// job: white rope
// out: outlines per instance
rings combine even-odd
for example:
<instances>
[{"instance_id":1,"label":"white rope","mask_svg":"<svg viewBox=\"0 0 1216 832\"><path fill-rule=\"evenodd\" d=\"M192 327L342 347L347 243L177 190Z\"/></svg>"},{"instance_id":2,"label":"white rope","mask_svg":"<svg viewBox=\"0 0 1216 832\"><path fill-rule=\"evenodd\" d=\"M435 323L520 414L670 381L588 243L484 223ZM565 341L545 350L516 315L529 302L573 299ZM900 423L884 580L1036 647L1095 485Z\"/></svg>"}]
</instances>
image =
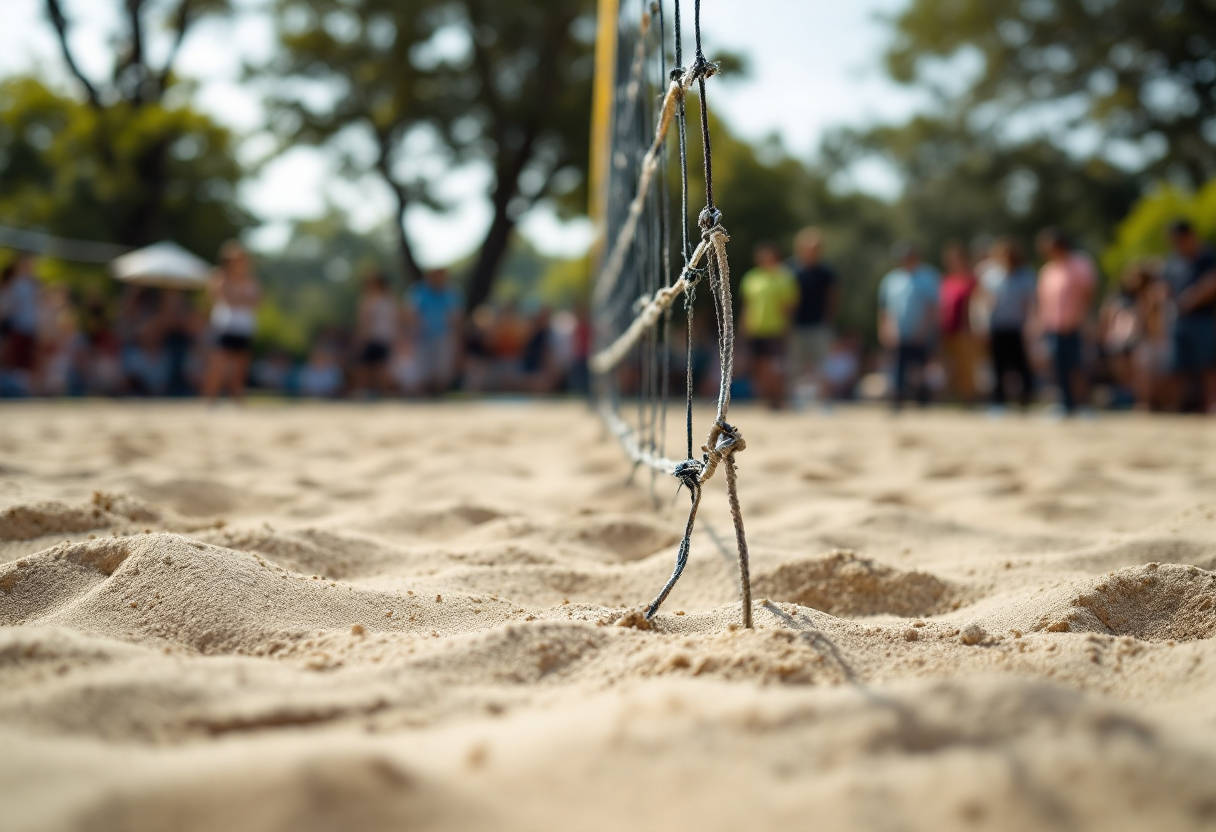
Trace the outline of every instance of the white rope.
<instances>
[{"instance_id":1,"label":"white rope","mask_svg":"<svg viewBox=\"0 0 1216 832\"><path fill-rule=\"evenodd\" d=\"M710 248L710 243L703 241L694 251L687 266L674 284L657 291L653 297L615 341L597 353L590 359L589 366L595 374L604 374L610 371L622 361L644 333L658 322L662 315L687 288L690 271L694 269Z\"/></svg>"},{"instance_id":2,"label":"white rope","mask_svg":"<svg viewBox=\"0 0 1216 832\"><path fill-rule=\"evenodd\" d=\"M673 80L669 86L663 100L659 122L656 128L655 137L643 160L636 193L625 221L595 285L593 299L594 305L600 305L610 296L622 272L626 255L634 238L651 182L658 166L658 159L674 114L676 102L698 77L695 66L686 71L679 80Z\"/></svg>"}]
</instances>

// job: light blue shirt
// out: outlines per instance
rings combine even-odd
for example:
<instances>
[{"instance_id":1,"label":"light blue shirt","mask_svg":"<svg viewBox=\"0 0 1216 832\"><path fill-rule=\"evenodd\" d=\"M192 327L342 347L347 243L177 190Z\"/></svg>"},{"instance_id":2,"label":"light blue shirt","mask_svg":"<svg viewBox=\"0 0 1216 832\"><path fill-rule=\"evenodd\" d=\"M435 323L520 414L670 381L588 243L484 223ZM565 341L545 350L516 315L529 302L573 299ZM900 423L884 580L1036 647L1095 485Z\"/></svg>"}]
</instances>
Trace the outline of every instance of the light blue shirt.
<instances>
[{"instance_id":1,"label":"light blue shirt","mask_svg":"<svg viewBox=\"0 0 1216 832\"><path fill-rule=\"evenodd\" d=\"M990 330L995 331L1020 331L1026 324L1034 305L1037 287L1035 274L1030 268L1022 266L1011 273L1006 272L1004 268L996 267L985 273L982 279L983 286L993 298L993 304L990 315Z\"/></svg>"},{"instance_id":2,"label":"light blue shirt","mask_svg":"<svg viewBox=\"0 0 1216 832\"><path fill-rule=\"evenodd\" d=\"M440 340L450 336L452 316L462 308L462 297L460 291L450 285L437 290L423 280L411 286L406 298L418 315L419 327L419 335L425 340Z\"/></svg>"},{"instance_id":3,"label":"light blue shirt","mask_svg":"<svg viewBox=\"0 0 1216 832\"><path fill-rule=\"evenodd\" d=\"M926 344L930 342L936 329L938 314L940 275L936 269L926 264L920 264L911 271L902 268L896 268L884 276L879 286L879 307L895 322L899 344Z\"/></svg>"}]
</instances>

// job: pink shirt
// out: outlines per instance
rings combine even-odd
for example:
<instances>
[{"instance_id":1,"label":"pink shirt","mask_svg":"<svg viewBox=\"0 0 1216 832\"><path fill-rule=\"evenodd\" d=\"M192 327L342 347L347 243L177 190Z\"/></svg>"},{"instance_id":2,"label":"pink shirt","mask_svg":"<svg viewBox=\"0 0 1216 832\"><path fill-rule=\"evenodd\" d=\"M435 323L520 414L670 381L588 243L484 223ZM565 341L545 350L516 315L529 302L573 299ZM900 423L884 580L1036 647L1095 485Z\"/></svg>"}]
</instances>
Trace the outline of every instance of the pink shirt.
<instances>
[{"instance_id":1,"label":"pink shirt","mask_svg":"<svg viewBox=\"0 0 1216 832\"><path fill-rule=\"evenodd\" d=\"M1088 255L1079 252L1071 254L1063 261L1051 260L1041 268L1038 284L1038 302L1039 312L1044 330L1050 333L1069 333L1079 330L1085 321L1088 312L1089 302L1097 282L1095 267Z\"/></svg>"},{"instance_id":2,"label":"pink shirt","mask_svg":"<svg viewBox=\"0 0 1216 832\"><path fill-rule=\"evenodd\" d=\"M975 276L967 272L960 273L952 272L943 278L940 288L940 309L941 329L944 334L955 334L965 330L968 322L968 306L976 284Z\"/></svg>"}]
</instances>

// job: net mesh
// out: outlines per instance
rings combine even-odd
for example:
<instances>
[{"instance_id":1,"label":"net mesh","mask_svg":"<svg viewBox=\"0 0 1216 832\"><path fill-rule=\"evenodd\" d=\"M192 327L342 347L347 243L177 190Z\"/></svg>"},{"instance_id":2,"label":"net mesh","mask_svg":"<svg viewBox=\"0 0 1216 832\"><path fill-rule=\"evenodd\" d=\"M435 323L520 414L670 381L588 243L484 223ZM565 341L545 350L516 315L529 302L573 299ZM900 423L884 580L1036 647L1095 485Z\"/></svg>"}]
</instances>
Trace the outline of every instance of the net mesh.
<instances>
[{"instance_id":1,"label":"net mesh","mask_svg":"<svg viewBox=\"0 0 1216 832\"><path fill-rule=\"evenodd\" d=\"M735 455L745 447L740 431L727 422L734 350L734 316L722 214L713 199L712 151L706 101L706 82L718 69L704 57L700 34L701 2L695 0L693 14L694 59L684 67L681 3L673 0L670 26L663 4L646 0L623 0L615 20L616 57L610 121L606 126L606 202L603 219L604 245L592 292L593 354L593 395L599 412L637 470L647 469L653 489L659 474L672 474L689 493L691 502L673 574L646 610L645 619L653 618L679 578L690 554L692 535L705 484L723 466L739 557L743 624L752 626L747 548L737 493ZM715 417L698 452L694 446L693 394L694 300L703 285L711 295L717 330L719 378ZM671 458L665 440L671 386L672 338L677 328L683 328L685 446ZM686 93L695 86L704 164L705 201L694 223L691 219L688 174ZM669 187L668 166L674 166L679 183L678 206Z\"/></svg>"}]
</instances>

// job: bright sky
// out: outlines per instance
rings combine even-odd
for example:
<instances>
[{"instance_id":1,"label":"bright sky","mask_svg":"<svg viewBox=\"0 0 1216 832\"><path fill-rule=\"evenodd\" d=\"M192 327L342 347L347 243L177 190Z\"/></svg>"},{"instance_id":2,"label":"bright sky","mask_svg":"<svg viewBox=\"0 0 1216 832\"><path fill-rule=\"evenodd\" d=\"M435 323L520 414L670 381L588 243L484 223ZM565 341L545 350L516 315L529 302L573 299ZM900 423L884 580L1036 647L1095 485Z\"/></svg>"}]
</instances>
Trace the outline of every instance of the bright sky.
<instances>
[{"instance_id":1,"label":"bright sky","mask_svg":"<svg viewBox=\"0 0 1216 832\"><path fill-rule=\"evenodd\" d=\"M710 101L736 131L752 138L777 133L792 153L808 159L826 130L845 125L861 125L904 118L924 102L919 95L885 80L880 61L887 35L879 16L897 13L909 0L702 0L703 29L708 51L725 48L748 56L751 70L748 78L716 84ZM259 158L271 147L269 137L259 134L260 114L257 92L239 84L242 62L259 62L272 48L270 27L255 0L237 3L248 11L226 21L213 21L192 31L179 59L179 73L199 82L196 104L246 137L241 150L248 162ZM331 159L314 149L299 146L272 160L243 188L242 199L266 224L254 234L253 244L269 248L284 240L291 220L318 216L329 201L347 210L358 228L372 228L388 214L389 194L374 181L350 181L337 174ZM424 209L412 210L406 221L424 265L439 264L463 255L476 246L491 217L485 197L488 176L480 169L465 169L449 175L444 191L457 208L438 216ZM3 0L0 15L0 74L34 71L50 80L67 78L41 0ZM117 0L65 0L66 12L73 25L73 41L87 73L100 75L108 64L107 44ZM585 223L561 223L551 214L540 210L525 220L522 230L543 252L574 255L588 245L589 229ZM858 171L853 184L871 191L888 192L893 185L879 171Z\"/></svg>"}]
</instances>

